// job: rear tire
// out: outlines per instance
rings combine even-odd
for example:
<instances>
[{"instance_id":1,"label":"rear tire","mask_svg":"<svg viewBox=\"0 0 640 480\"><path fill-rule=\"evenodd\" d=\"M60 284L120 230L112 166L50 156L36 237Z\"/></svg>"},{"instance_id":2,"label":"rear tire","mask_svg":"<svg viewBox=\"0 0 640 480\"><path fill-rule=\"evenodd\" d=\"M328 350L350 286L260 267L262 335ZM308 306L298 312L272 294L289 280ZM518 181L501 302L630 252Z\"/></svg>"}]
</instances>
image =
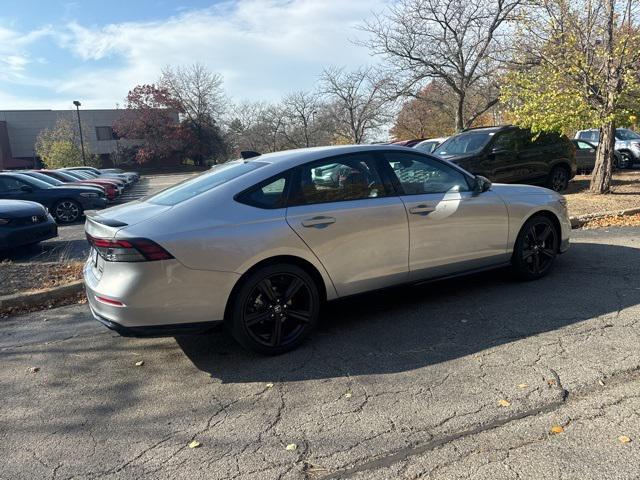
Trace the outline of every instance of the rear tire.
<instances>
[{"instance_id":1,"label":"rear tire","mask_svg":"<svg viewBox=\"0 0 640 480\"><path fill-rule=\"evenodd\" d=\"M78 220L82 214L82 206L77 202L70 199L63 199L55 203L51 212L57 222L65 224L68 223L72 223Z\"/></svg>"},{"instance_id":2,"label":"rear tire","mask_svg":"<svg viewBox=\"0 0 640 480\"><path fill-rule=\"evenodd\" d=\"M551 270L558 252L560 243L560 233L555 224L545 215L535 215L524 224L517 237L512 256L512 268L519 278L526 280L536 280L548 274Z\"/></svg>"},{"instance_id":3,"label":"rear tire","mask_svg":"<svg viewBox=\"0 0 640 480\"><path fill-rule=\"evenodd\" d=\"M549 174L546 185L548 188L557 192L561 192L567 188L569 180L569 173L566 167L560 166L555 166Z\"/></svg>"},{"instance_id":4,"label":"rear tire","mask_svg":"<svg viewBox=\"0 0 640 480\"><path fill-rule=\"evenodd\" d=\"M297 348L313 330L317 324L319 314L320 300L318 288L311 276L298 266L286 264L264 266L248 276L237 291L229 313L228 326L234 338L245 348L267 355L277 355Z\"/></svg>"}]
</instances>

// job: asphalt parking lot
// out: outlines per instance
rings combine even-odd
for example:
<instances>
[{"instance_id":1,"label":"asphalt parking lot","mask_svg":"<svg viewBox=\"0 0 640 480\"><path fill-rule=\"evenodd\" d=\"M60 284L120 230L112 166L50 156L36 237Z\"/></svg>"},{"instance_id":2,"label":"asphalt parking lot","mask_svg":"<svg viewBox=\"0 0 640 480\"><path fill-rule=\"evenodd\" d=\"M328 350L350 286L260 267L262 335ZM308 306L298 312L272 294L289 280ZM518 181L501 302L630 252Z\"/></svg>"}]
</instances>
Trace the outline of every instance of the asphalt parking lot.
<instances>
[{"instance_id":1,"label":"asphalt parking lot","mask_svg":"<svg viewBox=\"0 0 640 480\"><path fill-rule=\"evenodd\" d=\"M550 276L533 283L517 282L505 271L361 296L331 304L323 313L321 329L297 351L277 357L264 357L242 351L222 330L211 335L157 339L126 339L113 334L92 320L85 305L65 307L0 321L0 436L1 478L121 478L257 479L340 478L621 479L640 478L640 228L575 231L573 245ZM197 449L187 447L193 439L201 443ZM552 426L561 427L561 433L549 433Z\"/></svg>"},{"instance_id":2,"label":"asphalt parking lot","mask_svg":"<svg viewBox=\"0 0 640 480\"><path fill-rule=\"evenodd\" d=\"M17 249L9 252L4 252L0 259L6 259L16 262L60 262L84 260L88 256L89 247L84 235L84 218L80 222L69 225L60 225L58 237L35 245ZM168 174L146 175L142 176L139 182L124 192L111 206L115 206L142 198L153 194L163 189L180 182L194 175L194 173L184 173L180 174Z\"/></svg>"}]
</instances>

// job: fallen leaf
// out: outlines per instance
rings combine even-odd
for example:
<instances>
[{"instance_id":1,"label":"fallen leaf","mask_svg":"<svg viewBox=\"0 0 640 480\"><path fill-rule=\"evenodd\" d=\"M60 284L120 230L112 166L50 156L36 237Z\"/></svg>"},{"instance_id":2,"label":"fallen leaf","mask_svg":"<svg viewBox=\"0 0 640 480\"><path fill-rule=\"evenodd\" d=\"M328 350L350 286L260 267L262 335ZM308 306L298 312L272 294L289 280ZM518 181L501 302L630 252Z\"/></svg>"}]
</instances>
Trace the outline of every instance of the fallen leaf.
<instances>
[{"instance_id":1,"label":"fallen leaf","mask_svg":"<svg viewBox=\"0 0 640 480\"><path fill-rule=\"evenodd\" d=\"M294 443L290 443L292 444L288 444L285 448L285 450L290 451L295 451L297 449L297 445Z\"/></svg>"},{"instance_id":2,"label":"fallen leaf","mask_svg":"<svg viewBox=\"0 0 640 480\"><path fill-rule=\"evenodd\" d=\"M347 399L352 397L352 393L351 391L347 391L344 395L345 399L346 397Z\"/></svg>"},{"instance_id":3,"label":"fallen leaf","mask_svg":"<svg viewBox=\"0 0 640 480\"><path fill-rule=\"evenodd\" d=\"M600 379L598 382L600 386L605 386L605 385L604 381Z\"/></svg>"},{"instance_id":4,"label":"fallen leaf","mask_svg":"<svg viewBox=\"0 0 640 480\"><path fill-rule=\"evenodd\" d=\"M135 363L136 364L134 365L139 367L144 365L144 361L139 361Z\"/></svg>"},{"instance_id":5,"label":"fallen leaf","mask_svg":"<svg viewBox=\"0 0 640 480\"><path fill-rule=\"evenodd\" d=\"M550 380L547 380L548 385L552 386L557 384L556 380L552 379L548 379Z\"/></svg>"},{"instance_id":6,"label":"fallen leaf","mask_svg":"<svg viewBox=\"0 0 640 480\"><path fill-rule=\"evenodd\" d=\"M195 440L192 440L188 445L188 447L194 449L192 448L197 448L201 446L201 443Z\"/></svg>"},{"instance_id":7,"label":"fallen leaf","mask_svg":"<svg viewBox=\"0 0 640 480\"><path fill-rule=\"evenodd\" d=\"M504 399L502 399L498 401L498 404L502 407L509 407L511 404L508 400Z\"/></svg>"},{"instance_id":8,"label":"fallen leaf","mask_svg":"<svg viewBox=\"0 0 640 480\"><path fill-rule=\"evenodd\" d=\"M618 437L619 442L624 444L626 443L630 443L631 441L630 437L629 437L625 435L622 435Z\"/></svg>"},{"instance_id":9,"label":"fallen leaf","mask_svg":"<svg viewBox=\"0 0 640 480\"><path fill-rule=\"evenodd\" d=\"M526 383L522 383L518 385L518 388L523 389L527 388L530 386Z\"/></svg>"},{"instance_id":10,"label":"fallen leaf","mask_svg":"<svg viewBox=\"0 0 640 480\"><path fill-rule=\"evenodd\" d=\"M38 373L36 372L40 371L40 367L30 367L29 370L30 373Z\"/></svg>"},{"instance_id":11,"label":"fallen leaf","mask_svg":"<svg viewBox=\"0 0 640 480\"><path fill-rule=\"evenodd\" d=\"M266 388L273 388L274 384L272 383L267 383L266 386Z\"/></svg>"},{"instance_id":12,"label":"fallen leaf","mask_svg":"<svg viewBox=\"0 0 640 480\"><path fill-rule=\"evenodd\" d=\"M564 428L562 426L558 425L555 425L551 427L550 431L554 434L559 434L564 432Z\"/></svg>"}]
</instances>

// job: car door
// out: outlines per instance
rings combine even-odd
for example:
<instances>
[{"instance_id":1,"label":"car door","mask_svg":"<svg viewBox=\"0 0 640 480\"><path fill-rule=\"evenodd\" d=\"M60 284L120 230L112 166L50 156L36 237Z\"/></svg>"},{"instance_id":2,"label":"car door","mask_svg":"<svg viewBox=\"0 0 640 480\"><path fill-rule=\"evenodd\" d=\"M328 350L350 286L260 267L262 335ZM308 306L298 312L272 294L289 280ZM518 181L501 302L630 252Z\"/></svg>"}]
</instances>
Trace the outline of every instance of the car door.
<instances>
[{"instance_id":1,"label":"car door","mask_svg":"<svg viewBox=\"0 0 640 480\"><path fill-rule=\"evenodd\" d=\"M35 201L34 199L33 188L31 187L25 182L11 176L0 176L0 198L15 200L28 200Z\"/></svg>"},{"instance_id":2,"label":"car door","mask_svg":"<svg viewBox=\"0 0 640 480\"><path fill-rule=\"evenodd\" d=\"M518 152L518 131L514 129L497 133L495 138L490 148L488 156L488 168L492 173L490 180L499 183L513 183L521 180L523 167L520 163Z\"/></svg>"},{"instance_id":3,"label":"car door","mask_svg":"<svg viewBox=\"0 0 640 480\"><path fill-rule=\"evenodd\" d=\"M333 157L301 166L294 170L288 208L286 214L287 222L314 253L327 270L339 295L343 296L387 286L407 280L409 237L406 212L402 201L394 195L391 186L383 182L376 168L374 159L368 152L350 155Z\"/></svg>"},{"instance_id":4,"label":"car door","mask_svg":"<svg viewBox=\"0 0 640 480\"><path fill-rule=\"evenodd\" d=\"M435 158L406 152L384 152L384 165L395 181L408 215L410 240L409 267L411 280L449 275L505 262L510 258L507 250L508 234L508 215L504 201L490 190L479 194L473 191L474 179L453 166Z\"/></svg>"},{"instance_id":5,"label":"car door","mask_svg":"<svg viewBox=\"0 0 640 480\"><path fill-rule=\"evenodd\" d=\"M584 141L577 140L573 142L576 146L576 161L578 170L581 171L590 170L594 168L595 164L596 152L596 148L592 145Z\"/></svg>"}]
</instances>

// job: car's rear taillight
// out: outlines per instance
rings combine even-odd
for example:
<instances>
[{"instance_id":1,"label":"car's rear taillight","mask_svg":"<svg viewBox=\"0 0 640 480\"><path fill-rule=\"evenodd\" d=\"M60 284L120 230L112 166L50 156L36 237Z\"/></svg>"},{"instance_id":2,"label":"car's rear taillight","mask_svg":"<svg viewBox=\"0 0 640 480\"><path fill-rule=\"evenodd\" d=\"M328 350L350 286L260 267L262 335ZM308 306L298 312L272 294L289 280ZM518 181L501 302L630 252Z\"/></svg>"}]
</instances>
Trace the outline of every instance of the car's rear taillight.
<instances>
[{"instance_id":1,"label":"car's rear taillight","mask_svg":"<svg viewBox=\"0 0 640 480\"><path fill-rule=\"evenodd\" d=\"M87 235L88 242L97 250L99 255L107 261L114 262L140 262L149 261L166 260L174 258L172 255L159 245L151 240L138 238L134 239L119 240L115 239L105 239L97 238Z\"/></svg>"}]
</instances>

